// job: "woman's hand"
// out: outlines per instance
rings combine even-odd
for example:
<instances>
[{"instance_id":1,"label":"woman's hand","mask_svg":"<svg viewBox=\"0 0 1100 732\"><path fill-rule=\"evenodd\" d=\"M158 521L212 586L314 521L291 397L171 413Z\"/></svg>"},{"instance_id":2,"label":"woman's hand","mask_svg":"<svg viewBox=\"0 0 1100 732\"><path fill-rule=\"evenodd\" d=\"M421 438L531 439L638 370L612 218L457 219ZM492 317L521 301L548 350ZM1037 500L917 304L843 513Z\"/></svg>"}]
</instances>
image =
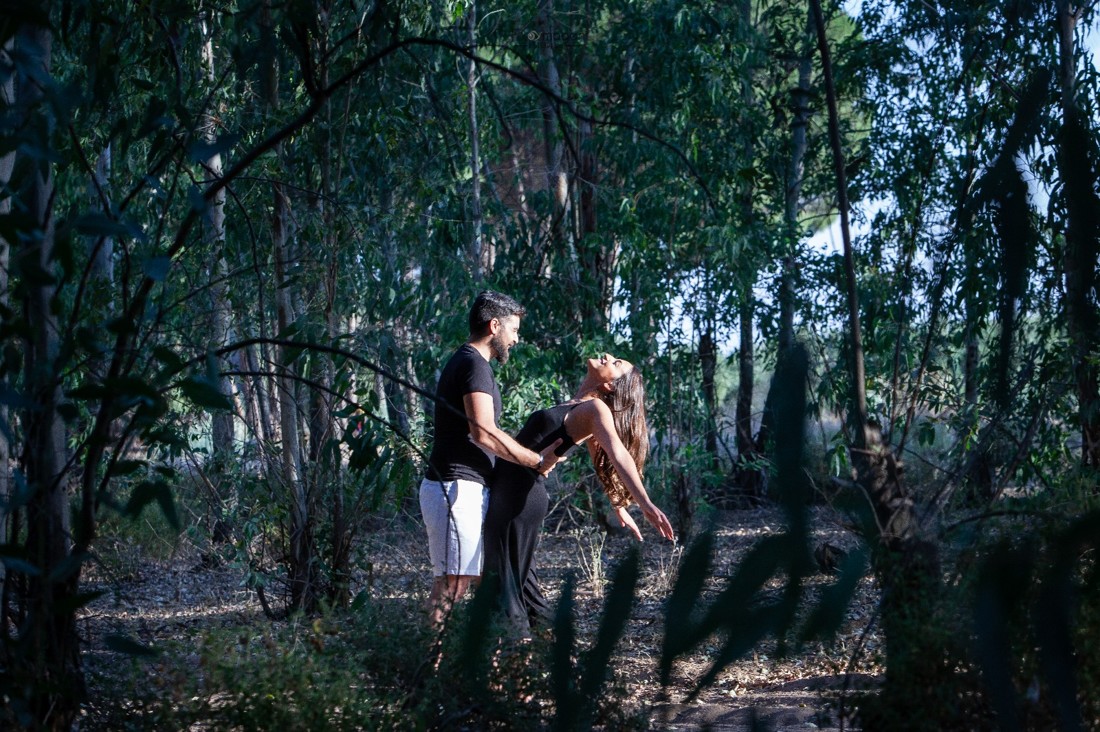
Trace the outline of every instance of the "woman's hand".
<instances>
[{"instance_id":1,"label":"woman's hand","mask_svg":"<svg viewBox=\"0 0 1100 732\"><path fill-rule=\"evenodd\" d=\"M638 526L626 508L626 507L616 508L614 512L621 526L629 529L638 541L644 540Z\"/></svg>"},{"instance_id":2,"label":"woman's hand","mask_svg":"<svg viewBox=\"0 0 1100 732\"><path fill-rule=\"evenodd\" d=\"M675 542L675 534L667 517L654 503L650 502L646 504L640 504L640 507L647 521L660 533L662 537Z\"/></svg>"}]
</instances>

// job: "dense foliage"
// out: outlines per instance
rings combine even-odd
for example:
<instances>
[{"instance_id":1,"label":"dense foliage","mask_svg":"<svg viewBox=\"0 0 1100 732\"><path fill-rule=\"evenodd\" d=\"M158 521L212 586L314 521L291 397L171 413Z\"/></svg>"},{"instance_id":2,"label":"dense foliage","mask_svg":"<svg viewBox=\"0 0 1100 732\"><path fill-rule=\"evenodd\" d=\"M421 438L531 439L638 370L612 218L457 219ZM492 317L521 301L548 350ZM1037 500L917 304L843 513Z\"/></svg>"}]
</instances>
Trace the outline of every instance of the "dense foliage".
<instances>
[{"instance_id":1,"label":"dense foliage","mask_svg":"<svg viewBox=\"0 0 1100 732\"><path fill-rule=\"evenodd\" d=\"M654 451L646 482L695 547L687 556L667 612L690 619L667 636L661 668L715 633L725 639L708 677L767 635L795 641L829 634L856 581L869 567L883 587L888 678L863 709L867 727L893 729L915 709L944 709L929 728L1061 724L1077 729L1096 714L1094 508L1100 453L1100 349L1097 70L1083 43L1094 12L1059 0L999 3L863 1L858 7L749 0L731 4L649 1L476 3L59 0L6 6L0 22L0 539L4 591L0 614L0 722L67 729L84 689L74 614L87 601L80 580L104 520L156 507L179 529L180 502L200 509L193 531L220 558L238 562L267 612L278 617L350 604L357 543L371 514L392 510L411 495L430 434L431 395L439 363L464 338L466 304L485 286L511 293L527 305L522 345L498 373L506 398L504 427L570 391L588 354L611 349L635 361L646 374ZM760 545L711 608L696 603L709 562L699 509L779 500L790 520L785 537ZM803 507L825 495L848 507L866 551L850 556L832 592L810 604L801 586L811 559ZM560 669L555 694L561 727L589 724L599 710L568 703L600 688L633 580L626 568L608 599L607 622L576 686ZM819 244L846 199L856 226L837 248ZM594 511L590 476L570 467L578 511ZM561 604L557 657L569 663L569 602ZM786 584L780 600L759 606L756 593L775 576ZM1022 525L988 520L1011 513Z\"/></svg>"}]
</instances>

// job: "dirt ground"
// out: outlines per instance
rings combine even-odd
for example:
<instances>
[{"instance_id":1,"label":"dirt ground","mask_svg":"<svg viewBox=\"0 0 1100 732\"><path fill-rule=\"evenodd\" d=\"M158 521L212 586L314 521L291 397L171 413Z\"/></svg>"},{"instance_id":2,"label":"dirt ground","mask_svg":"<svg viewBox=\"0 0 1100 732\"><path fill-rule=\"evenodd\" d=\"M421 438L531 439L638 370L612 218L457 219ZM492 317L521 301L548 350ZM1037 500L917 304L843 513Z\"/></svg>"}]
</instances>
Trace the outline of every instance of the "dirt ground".
<instances>
[{"instance_id":1,"label":"dirt ground","mask_svg":"<svg viewBox=\"0 0 1100 732\"><path fill-rule=\"evenodd\" d=\"M642 545L643 573L628 626L617 650L615 667L633 702L646 707L653 730L741 730L760 729L785 730L851 730L852 691L874 687L880 677L878 633L874 623L878 594L869 577L862 581L837 637L828 644L812 644L800 653L777 658L775 641L769 640L719 673L715 681L692 698L691 691L712 663L721 641L717 638L676 662L670 687L660 688L657 665L664 622L664 601L670 591L684 546L662 542L643 526L648 539ZM244 588L240 571L227 566L203 568L195 549L181 546L168 561L150 561L139 550L115 547L114 560L91 571L85 589L105 592L81 612L81 630L87 646L85 665L100 672L125 659L105 644L108 635L124 636L152 646L170 637L196 636L220 624L254 622L263 614L255 593ZM597 527L578 529L556 524L554 514L548 520L539 555L540 575L548 595L556 600L566 573L575 573L578 636L583 641L594 634L604 588L616 560L624 554L632 539L608 534ZM414 516L400 516L376 528L363 541L358 582L373 594L422 599L429 581L427 550ZM783 514L774 507L715 512L702 519L716 535L713 575L705 595L714 596L737 569L739 561L758 539L784 531ZM857 541L827 507L812 509L814 541L851 549ZM809 596L835 579L825 573L809 578Z\"/></svg>"}]
</instances>

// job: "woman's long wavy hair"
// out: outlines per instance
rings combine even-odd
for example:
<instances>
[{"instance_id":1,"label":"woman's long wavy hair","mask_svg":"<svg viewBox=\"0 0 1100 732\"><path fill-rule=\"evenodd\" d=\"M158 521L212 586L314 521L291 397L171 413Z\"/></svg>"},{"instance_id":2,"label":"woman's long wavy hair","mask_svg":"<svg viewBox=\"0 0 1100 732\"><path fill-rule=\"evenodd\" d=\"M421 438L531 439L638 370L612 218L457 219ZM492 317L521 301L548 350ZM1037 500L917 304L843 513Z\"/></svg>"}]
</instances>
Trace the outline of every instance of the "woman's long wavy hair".
<instances>
[{"instance_id":1,"label":"woman's long wavy hair","mask_svg":"<svg viewBox=\"0 0 1100 732\"><path fill-rule=\"evenodd\" d=\"M614 425L617 433L634 462L640 475L643 475L649 447L649 437L645 405L645 387L639 369L635 367L612 382L612 392L600 396L612 411ZM601 446L597 446L594 456L596 474L613 506L617 508L628 506L632 501L631 494L617 474L609 457Z\"/></svg>"}]
</instances>

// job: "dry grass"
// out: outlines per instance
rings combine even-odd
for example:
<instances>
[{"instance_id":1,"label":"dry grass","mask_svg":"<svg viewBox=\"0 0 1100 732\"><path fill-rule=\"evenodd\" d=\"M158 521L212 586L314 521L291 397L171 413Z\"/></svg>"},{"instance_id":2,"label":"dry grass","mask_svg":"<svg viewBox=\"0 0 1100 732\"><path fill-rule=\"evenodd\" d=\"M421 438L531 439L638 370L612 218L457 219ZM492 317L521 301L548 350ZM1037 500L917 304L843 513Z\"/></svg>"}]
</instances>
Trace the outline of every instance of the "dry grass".
<instances>
[{"instance_id":1,"label":"dry grass","mask_svg":"<svg viewBox=\"0 0 1100 732\"><path fill-rule=\"evenodd\" d=\"M761 644L750 656L730 665L690 703L686 701L703 673L709 668L719 640L707 644L675 663L670 688L660 688L657 665L664 626L664 601L672 586L684 547L661 541L644 529L648 540L641 545L643 572L632 613L614 663L616 679L633 703L648 708L655 728L686 729L707 725L714 729L746 729L750 708L756 708L764 720L788 729L811 723L821 730L837 727L836 690L852 679L865 680L879 673L876 650L880 639L872 624L878 592L865 579L836 639L828 645L813 644L796 654L778 657L773 639ZM151 646L196 647L214 630L241 627L264 627L272 623L263 617L254 593L242 587L240 573L230 568L200 569L196 549L182 546L167 561L137 560L130 551L125 557L125 573L113 572L109 561L89 573L87 588L107 591L83 611L80 622L87 642L86 664L93 686L107 683L131 662L103 645L106 635L129 637ZM415 517L400 516L377 523L361 543L353 593L365 589L373 600L404 608L409 623L424 622L420 609L429 581L427 552ZM634 539L610 536L588 529L567 528L543 536L538 567L549 598L556 600L567 572L576 575L576 625L581 644L590 642L598 621L604 587L615 562L624 554ZM717 593L756 540L784 529L780 511L765 508L748 511L717 512L712 516L715 535L714 576L707 582L706 595ZM826 508L813 510L814 539L850 547L855 539L844 533ZM810 594L832 579L821 574L810 581ZM147 671L152 677L158 673L155 660Z\"/></svg>"}]
</instances>

